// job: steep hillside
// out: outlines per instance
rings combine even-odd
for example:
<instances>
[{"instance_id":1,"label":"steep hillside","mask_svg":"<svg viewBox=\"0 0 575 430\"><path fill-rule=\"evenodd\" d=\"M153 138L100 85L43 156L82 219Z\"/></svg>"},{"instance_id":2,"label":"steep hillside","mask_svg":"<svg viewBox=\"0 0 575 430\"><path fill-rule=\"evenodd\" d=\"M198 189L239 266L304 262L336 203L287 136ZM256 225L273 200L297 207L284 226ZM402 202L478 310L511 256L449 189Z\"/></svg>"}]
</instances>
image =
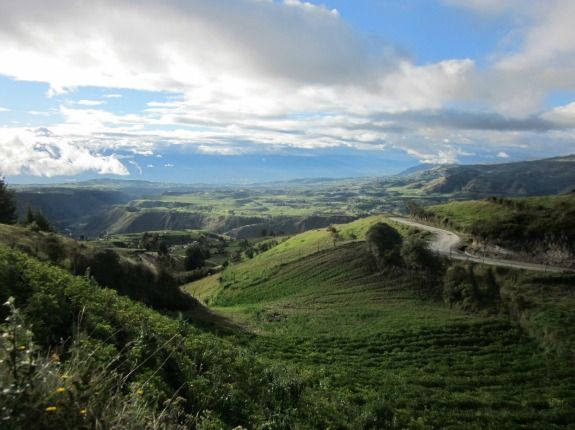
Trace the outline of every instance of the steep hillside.
<instances>
[{"instance_id":1,"label":"steep hillside","mask_svg":"<svg viewBox=\"0 0 575 430\"><path fill-rule=\"evenodd\" d=\"M88 235L95 235L105 232L112 234L135 233L150 231L175 230L207 230L220 233L226 233L237 238L256 237L262 236L262 230L278 234L292 234L315 228L322 228L334 223L348 222L355 218L348 216L327 215L309 216L287 216L265 217L222 214L211 214L207 212L197 212L185 210L151 209L143 209L132 206L116 206L91 218L90 222L83 228Z\"/></svg>"},{"instance_id":2,"label":"steep hillside","mask_svg":"<svg viewBox=\"0 0 575 430\"><path fill-rule=\"evenodd\" d=\"M80 219L84 217L93 215L105 207L126 202L130 200L130 196L119 191L101 190L68 189L62 188L50 188L22 191L16 191L16 197L19 216L23 216L26 211L29 207L35 210L41 210L48 219L57 225L75 223Z\"/></svg>"},{"instance_id":3,"label":"steep hillside","mask_svg":"<svg viewBox=\"0 0 575 430\"><path fill-rule=\"evenodd\" d=\"M539 160L489 165L465 165L441 167L417 173L411 177L415 183L421 183L424 191L431 193L465 193L469 195L484 196L494 195L503 196L533 196L565 193L575 190L575 156L568 156Z\"/></svg>"},{"instance_id":4,"label":"steep hillside","mask_svg":"<svg viewBox=\"0 0 575 430\"><path fill-rule=\"evenodd\" d=\"M311 376L302 377L284 368L265 365L251 353L233 343L204 332L183 320L164 316L98 285L84 277L74 277L59 269L0 246L0 299L3 303L11 296L16 299L7 301L10 307L0 309L0 319L11 316L0 328L0 415L4 428L15 429L34 428L54 429L131 428L209 429L242 428L264 429L275 428L328 428L337 423L339 428L360 428L364 408L347 400L343 404Z\"/></svg>"},{"instance_id":5,"label":"steep hillside","mask_svg":"<svg viewBox=\"0 0 575 430\"><path fill-rule=\"evenodd\" d=\"M489 279L496 277L502 288L501 314L470 313L460 310L474 297L463 293L464 302L455 301L450 308L437 299L437 286L427 275L398 268L377 271L362 239L369 226L384 219L375 217L336 227L336 231L316 230L298 235L253 259L228 268L223 274L187 285L187 291L210 304L211 308L242 325L254 334L243 341L268 360L294 363L310 371L321 371L324 377L323 383L336 392L345 386L361 404L367 398L385 398L389 409L384 413L393 417L398 428L461 428L463 422L467 428L525 429L568 428L574 418L575 394L571 344L572 336L558 327L565 324L572 327L574 314L569 308L575 299L575 292L563 289L574 279L525 277L518 286L516 273L505 271L499 273L475 271L478 304L482 303L478 294L494 294ZM544 337L535 333L543 333L565 346L569 359L557 354L545 354L540 347ZM523 318L535 341L529 338L505 315L512 310ZM468 284L450 277L452 293ZM525 285L552 284L545 292ZM555 287L564 295L551 292Z\"/></svg>"},{"instance_id":6,"label":"steep hillside","mask_svg":"<svg viewBox=\"0 0 575 430\"><path fill-rule=\"evenodd\" d=\"M551 264L558 264L567 267L575 264L575 194L568 195L524 198L490 198L483 200L457 202L427 207L416 215L468 233L481 242L519 252L526 257Z\"/></svg>"},{"instance_id":7,"label":"steep hillside","mask_svg":"<svg viewBox=\"0 0 575 430\"><path fill-rule=\"evenodd\" d=\"M156 253L147 253L140 250L122 250L102 249L52 233L35 232L23 227L0 224L0 244L18 250L38 259L58 266L75 275L87 275L98 281L101 285L114 289L124 295L158 309L179 310L187 310L194 307L196 303L180 291L176 273L173 269L174 264L171 259L159 257Z\"/></svg>"}]
</instances>

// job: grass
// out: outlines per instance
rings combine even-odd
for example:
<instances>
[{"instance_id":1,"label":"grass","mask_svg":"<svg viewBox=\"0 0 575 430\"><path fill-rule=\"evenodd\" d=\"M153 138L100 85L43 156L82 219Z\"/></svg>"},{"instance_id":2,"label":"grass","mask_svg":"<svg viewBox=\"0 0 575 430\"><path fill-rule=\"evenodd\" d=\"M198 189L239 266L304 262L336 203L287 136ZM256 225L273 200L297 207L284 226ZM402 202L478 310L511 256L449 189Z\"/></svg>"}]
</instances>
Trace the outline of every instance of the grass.
<instances>
[{"instance_id":1,"label":"grass","mask_svg":"<svg viewBox=\"0 0 575 430\"><path fill-rule=\"evenodd\" d=\"M537 342L505 317L487 317L449 308L436 300L426 279L399 271L376 273L370 268L370 259L361 240L370 225L383 218L375 217L335 228L345 240L335 241L327 230L307 232L289 239L274 249L225 271L221 278L213 277L187 286L187 291L208 301L212 309L245 327L252 335L238 335L238 339L270 363L289 363L320 375L322 384L335 392L348 394L360 404L370 398L379 397L387 398L397 413L397 422L406 428L479 428L516 429L567 428L575 419L575 372L571 361L554 354L546 354ZM553 313L548 310L541 314L533 313L533 319L553 318ZM556 312L564 312L552 302L548 306ZM556 318L555 323L568 320Z\"/></svg>"},{"instance_id":2,"label":"grass","mask_svg":"<svg viewBox=\"0 0 575 430\"><path fill-rule=\"evenodd\" d=\"M477 222L482 222L495 219L501 219L509 217L513 212L511 208L501 207L486 200L480 200L478 201L452 202L442 205L432 206L427 209L441 217L447 217L461 229L466 230Z\"/></svg>"},{"instance_id":3,"label":"grass","mask_svg":"<svg viewBox=\"0 0 575 430\"><path fill-rule=\"evenodd\" d=\"M432 206L425 208L442 217L447 217L456 225L465 230L469 229L473 224L489 221L498 220L503 221L507 220L517 213L517 209L510 205L501 204L494 200L490 199L476 200L453 202ZM563 211L567 209L575 207L575 195L563 195L561 196L552 196L504 199L507 201L518 203L524 205L525 210L534 212L539 210L544 215L552 212Z\"/></svg>"}]
</instances>

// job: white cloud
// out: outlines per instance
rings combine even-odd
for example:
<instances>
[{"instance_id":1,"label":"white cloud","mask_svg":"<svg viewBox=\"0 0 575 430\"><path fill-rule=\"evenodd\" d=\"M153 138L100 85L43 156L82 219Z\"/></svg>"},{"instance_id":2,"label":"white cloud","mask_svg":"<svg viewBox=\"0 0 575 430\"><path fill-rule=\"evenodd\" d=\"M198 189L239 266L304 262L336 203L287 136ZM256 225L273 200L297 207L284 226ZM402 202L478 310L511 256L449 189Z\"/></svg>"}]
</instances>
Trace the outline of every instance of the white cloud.
<instances>
[{"instance_id":1,"label":"white cloud","mask_svg":"<svg viewBox=\"0 0 575 430\"><path fill-rule=\"evenodd\" d=\"M501 151L497 153L497 157L500 158L506 159L509 158L509 154L503 151Z\"/></svg>"},{"instance_id":2,"label":"white cloud","mask_svg":"<svg viewBox=\"0 0 575 430\"><path fill-rule=\"evenodd\" d=\"M83 99L76 102L75 103L82 106L95 106L102 105L106 103L106 101L96 100L87 100Z\"/></svg>"},{"instance_id":3,"label":"white cloud","mask_svg":"<svg viewBox=\"0 0 575 430\"><path fill-rule=\"evenodd\" d=\"M6 129L0 128L0 146L2 150L2 157L0 157L0 171L4 175L17 175L24 174L48 177L74 175L87 171L91 171L103 174L128 175L128 171L115 155L106 156L89 150L79 143L53 135L49 130L40 130L36 131L24 129Z\"/></svg>"},{"instance_id":4,"label":"white cloud","mask_svg":"<svg viewBox=\"0 0 575 430\"><path fill-rule=\"evenodd\" d=\"M575 89L575 26L570 24L575 2L564 0L444 0L445 3L489 15L505 13L520 13L522 43L512 52L498 52L489 66L479 70L473 59L451 59L420 65L382 44L375 49L345 23L336 11L297 0L198 0L191 2L180 0L153 1L103 0L82 3L71 0L24 0L0 3L0 73L19 79L49 83L51 96L72 91L82 85L107 88L99 101L86 99L62 105L57 112L64 120L49 127L56 136L46 136L58 148L65 148L68 154L64 160L46 144L24 150L28 161L49 159L29 168L22 161L11 170L55 174L57 165L68 171L129 172L119 160L105 151L120 151L150 157L168 145L184 145L200 153L228 155L285 148L308 149L346 147L359 149L398 148L425 162L453 162L474 153L507 154L520 147L530 150L541 145L541 132L557 140L545 143L561 152L573 145L573 135L564 128L575 125L574 107L568 105L540 115L542 98L552 89ZM168 102L149 102L143 112L119 115L103 110L107 100L123 97L113 89L119 88L175 92ZM481 112L450 111L445 108L467 103L481 106ZM85 157L92 156L95 165L74 162L73 156Z\"/></svg>"},{"instance_id":5,"label":"white cloud","mask_svg":"<svg viewBox=\"0 0 575 430\"><path fill-rule=\"evenodd\" d=\"M447 4L462 7L483 14L506 14L513 17L513 26L505 37L514 40L510 47L503 43L501 49L493 53L491 67L477 74L471 84L474 99L488 103L499 112L518 115L532 114L539 111L546 96L553 91L572 91L575 87L575 27L572 23L575 12L575 2L571 0L443 0Z\"/></svg>"},{"instance_id":6,"label":"white cloud","mask_svg":"<svg viewBox=\"0 0 575 430\"><path fill-rule=\"evenodd\" d=\"M575 101L566 105L559 106L543 114L544 119L575 128Z\"/></svg>"},{"instance_id":7,"label":"white cloud","mask_svg":"<svg viewBox=\"0 0 575 430\"><path fill-rule=\"evenodd\" d=\"M10 111L10 109L0 106L0 112L6 112Z\"/></svg>"}]
</instances>

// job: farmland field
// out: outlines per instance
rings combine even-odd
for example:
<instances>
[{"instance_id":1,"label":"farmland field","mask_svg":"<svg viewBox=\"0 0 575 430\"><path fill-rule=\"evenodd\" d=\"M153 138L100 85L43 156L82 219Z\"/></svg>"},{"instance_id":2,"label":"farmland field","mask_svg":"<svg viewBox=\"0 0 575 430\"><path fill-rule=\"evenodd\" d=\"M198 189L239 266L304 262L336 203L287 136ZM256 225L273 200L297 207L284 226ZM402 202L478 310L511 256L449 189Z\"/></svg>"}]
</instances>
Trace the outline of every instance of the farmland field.
<instances>
[{"instance_id":1,"label":"farmland field","mask_svg":"<svg viewBox=\"0 0 575 430\"><path fill-rule=\"evenodd\" d=\"M376 217L336 228L343 237L353 230L355 239L333 241L333 234L325 230L309 232L296 236L251 260L230 268L223 273L186 286L189 293L209 303L212 309L244 327L247 333L236 338L271 363L280 362L306 369L345 399L352 399L360 404L374 398L383 397L396 410L398 423L409 428L479 428L518 429L567 428L575 418L575 372L572 364L556 355L545 353L538 343L504 315L473 314L450 308L437 299L426 279L394 271L376 272L370 267L370 258L362 241L367 226L382 219Z\"/></svg>"}]
</instances>

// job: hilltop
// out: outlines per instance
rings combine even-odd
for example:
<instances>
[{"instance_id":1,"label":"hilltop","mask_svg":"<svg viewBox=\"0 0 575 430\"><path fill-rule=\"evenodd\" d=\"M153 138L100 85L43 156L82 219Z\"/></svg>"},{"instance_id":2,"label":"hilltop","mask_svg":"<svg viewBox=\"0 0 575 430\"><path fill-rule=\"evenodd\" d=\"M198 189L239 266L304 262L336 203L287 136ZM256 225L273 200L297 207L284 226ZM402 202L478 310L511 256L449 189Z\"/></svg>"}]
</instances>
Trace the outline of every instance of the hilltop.
<instances>
[{"instance_id":1,"label":"hilltop","mask_svg":"<svg viewBox=\"0 0 575 430\"><path fill-rule=\"evenodd\" d=\"M469 234L475 242L474 247L494 253L506 253L509 258L515 256L533 261L572 267L575 263L575 193L566 195L520 198L505 198L491 197L486 199L447 203L417 209L413 214L419 217Z\"/></svg>"},{"instance_id":2,"label":"hilltop","mask_svg":"<svg viewBox=\"0 0 575 430\"><path fill-rule=\"evenodd\" d=\"M403 175L407 177L411 188L419 188L426 193L451 194L464 194L468 196L487 196L491 195L504 196L532 196L567 193L575 190L575 155L559 157L538 160L486 165L456 165L438 166L416 171L411 174Z\"/></svg>"}]
</instances>

